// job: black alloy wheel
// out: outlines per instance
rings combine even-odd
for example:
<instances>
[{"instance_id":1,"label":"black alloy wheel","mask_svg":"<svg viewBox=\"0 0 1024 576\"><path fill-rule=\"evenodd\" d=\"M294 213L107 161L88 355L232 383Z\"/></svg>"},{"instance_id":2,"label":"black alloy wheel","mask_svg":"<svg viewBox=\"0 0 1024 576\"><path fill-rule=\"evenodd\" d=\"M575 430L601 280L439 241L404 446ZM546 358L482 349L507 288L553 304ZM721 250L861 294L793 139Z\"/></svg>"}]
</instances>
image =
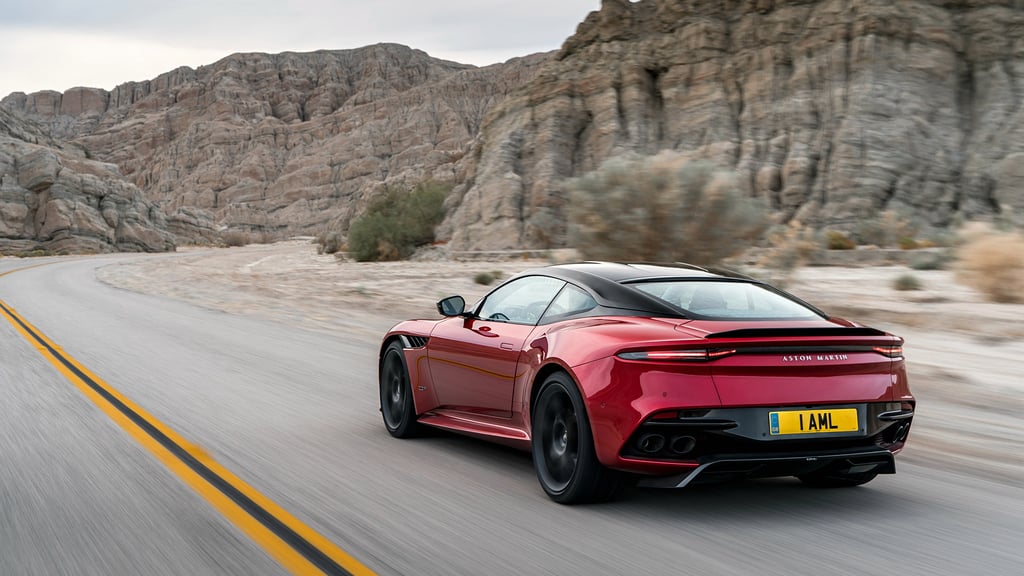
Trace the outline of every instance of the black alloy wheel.
<instances>
[{"instance_id":1,"label":"black alloy wheel","mask_svg":"<svg viewBox=\"0 0 1024 576\"><path fill-rule=\"evenodd\" d=\"M382 357L379 368L380 400L381 411L386 428L391 435L397 438L407 438L417 436L421 428L416 417L404 352L400 342L394 341L387 346Z\"/></svg>"},{"instance_id":2,"label":"black alloy wheel","mask_svg":"<svg viewBox=\"0 0 1024 576\"><path fill-rule=\"evenodd\" d=\"M623 484L622 475L601 465L596 456L591 430L582 398L575 384L569 376L562 372L556 372L546 379L537 397L532 420L532 451L534 464L541 486L552 500L564 504L586 503L611 499L618 494Z\"/></svg>"}]
</instances>

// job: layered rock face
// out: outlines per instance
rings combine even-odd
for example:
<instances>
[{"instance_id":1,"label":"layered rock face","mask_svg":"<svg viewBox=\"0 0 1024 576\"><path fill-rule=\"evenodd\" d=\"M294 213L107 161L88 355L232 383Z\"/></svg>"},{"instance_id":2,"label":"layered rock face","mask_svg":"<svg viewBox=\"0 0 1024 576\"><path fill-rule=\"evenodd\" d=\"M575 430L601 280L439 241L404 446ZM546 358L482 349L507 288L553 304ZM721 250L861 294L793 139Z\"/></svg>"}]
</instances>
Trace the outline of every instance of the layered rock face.
<instances>
[{"instance_id":1,"label":"layered rock face","mask_svg":"<svg viewBox=\"0 0 1024 576\"><path fill-rule=\"evenodd\" d=\"M892 208L924 224L943 227L959 215L971 217L1024 211L1024 5L1010 0L661 0L604 0L600 11L590 14L552 62L532 81L496 107L483 127L465 185L458 190L445 230L456 248L497 249L563 243L566 223L564 179L592 170L608 157L626 152L653 153L666 149L684 151L738 170L747 193L767 199L781 221L797 218L806 223L843 228Z\"/></svg>"},{"instance_id":2,"label":"layered rock face","mask_svg":"<svg viewBox=\"0 0 1024 576\"><path fill-rule=\"evenodd\" d=\"M45 127L51 137L73 141L96 157L118 165L122 173L162 206L170 229L185 241L208 239L219 229L266 232L274 236L317 233L342 228L385 186L413 184L428 178L452 182L464 177L464 157L483 120L484 113L509 92L522 86L552 54L521 58L499 66L480 68L435 59L404 46L383 44L354 50L294 54L237 54L196 70L181 68L148 82L123 84L111 92L81 88L62 93L11 94L2 105L18 110Z\"/></svg>"},{"instance_id":3,"label":"layered rock face","mask_svg":"<svg viewBox=\"0 0 1024 576\"><path fill-rule=\"evenodd\" d=\"M275 237L343 229L385 185L408 185L430 178L456 183L440 233L456 249L554 248L566 242L566 179L594 169L612 155L675 150L737 170L746 193L765 199L779 220L848 229L884 210L895 210L923 225L943 227L961 217L1024 214L1024 4L1011 0L606 0L555 53L535 55L482 69L444 61L402 46L385 44L354 50L293 54L237 54L200 69L181 68L146 82L122 84L112 91L84 88L7 96L2 106L26 115L44 129L20 138L55 138L113 165L160 207L169 229L184 241L209 240L225 229L266 232Z\"/></svg>"},{"instance_id":4,"label":"layered rock face","mask_svg":"<svg viewBox=\"0 0 1024 576\"><path fill-rule=\"evenodd\" d=\"M19 252L39 249L60 252L163 251L175 249L173 237L165 231L162 216L153 204L145 201L139 189L120 176L116 165L87 160L83 150L70 147L62 149L34 127L0 107L0 252Z\"/></svg>"}]
</instances>

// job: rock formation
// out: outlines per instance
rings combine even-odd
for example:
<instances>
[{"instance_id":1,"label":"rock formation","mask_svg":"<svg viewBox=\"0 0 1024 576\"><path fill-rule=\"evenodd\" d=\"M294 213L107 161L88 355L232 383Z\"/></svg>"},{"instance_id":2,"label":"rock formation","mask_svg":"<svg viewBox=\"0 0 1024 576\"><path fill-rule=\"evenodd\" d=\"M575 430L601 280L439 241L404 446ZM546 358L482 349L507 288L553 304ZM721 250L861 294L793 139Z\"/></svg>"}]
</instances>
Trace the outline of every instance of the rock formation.
<instances>
[{"instance_id":1,"label":"rock formation","mask_svg":"<svg viewBox=\"0 0 1024 576\"><path fill-rule=\"evenodd\" d=\"M162 216L151 203L144 201L141 191L121 177L116 165L88 160L83 150L72 147L62 149L39 130L0 107L0 252L16 253L37 250L56 252L162 251L175 249L172 236L164 230Z\"/></svg>"},{"instance_id":2,"label":"rock formation","mask_svg":"<svg viewBox=\"0 0 1024 576\"><path fill-rule=\"evenodd\" d=\"M927 225L941 228L960 218L1024 213L1024 4L1011 0L605 0L558 50L480 69L437 59L407 47L385 44L354 50L294 54L237 54L198 69L180 68L146 82L124 84L109 91L88 88L7 96L1 103L44 127L30 138L54 138L113 165L162 209L168 228L185 241L208 238L224 229L266 232L278 236L343 229L384 186L432 178L457 183L441 233L457 250L560 246L565 240L566 179L594 169L614 154L678 150L737 170L746 193L766 199L779 219L846 229L889 208Z\"/></svg>"},{"instance_id":3,"label":"rock formation","mask_svg":"<svg viewBox=\"0 0 1024 576\"><path fill-rule=\"evenodd\" d=\"M590 14L557 55L531 82L502 102L486 120L466 183L459 191L445 229L454 247L495 249L561 243L564 238L565 179L592 170L608 157L627 152L654 153L664 149L682 150L737 170L748 193L767 199L781 221L796 218L806 223L848 228L889 208L930 226L945 227L957 216L973 217L1024 211L1024 5L1010 0L645 0L603 0L601 10Z\"/></svg>"},{"instance_id":4,"label":"rock formation","mask_svg":"<svg viewBox=\"0 0 1024 576\"><path fill-rule=\"evenodd\" d=\"M452 182L460 179L461 163L488 109L512 90L520 87L551 54L515 59L503 65L481 68L439 60L403 46L384 44L354 50L278 54L236 54L199 69L180 68L148 82L123 84L112 91L78 88L62 93L11 94L2 103L46 127L50 136L76 143L98 158L117 164L123 173L163 207L170 229L185 241L209 238L213 227L282 236L319 233L343 227L386 185L414 184L428 178Z\"/></svg>"}]
</instances>

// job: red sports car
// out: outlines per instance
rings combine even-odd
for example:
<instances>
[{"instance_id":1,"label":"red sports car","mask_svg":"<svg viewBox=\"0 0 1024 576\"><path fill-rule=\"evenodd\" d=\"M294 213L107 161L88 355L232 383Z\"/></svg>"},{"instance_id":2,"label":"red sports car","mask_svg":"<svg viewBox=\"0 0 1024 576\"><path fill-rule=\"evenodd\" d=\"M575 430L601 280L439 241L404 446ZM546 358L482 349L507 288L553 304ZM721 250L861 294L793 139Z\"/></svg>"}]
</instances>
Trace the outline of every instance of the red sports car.
<instances>
[{"instance_id":1,"label":"red sports car","mask_svg":"<svg viewBox=\"0 0 1024 576\"><path fill-rule=\"evenodd\" d=\"M540 486L557 503L576 503L612 498L627 481L650 486L683 487L690 483L792 475L813 486L854 486L895 471L894 456L906 443L916 403L909 390L900 337L831 316L774 287L744 276L687 265L666 266L588 262L531 269L507 280L467 311L463 297L453 296L437 302L441 320L410 320L394 326L383 339L379 364L381 410L386 428L394 437L414 437L424 424L531 450Z\"/></svg>"}]
</instances>

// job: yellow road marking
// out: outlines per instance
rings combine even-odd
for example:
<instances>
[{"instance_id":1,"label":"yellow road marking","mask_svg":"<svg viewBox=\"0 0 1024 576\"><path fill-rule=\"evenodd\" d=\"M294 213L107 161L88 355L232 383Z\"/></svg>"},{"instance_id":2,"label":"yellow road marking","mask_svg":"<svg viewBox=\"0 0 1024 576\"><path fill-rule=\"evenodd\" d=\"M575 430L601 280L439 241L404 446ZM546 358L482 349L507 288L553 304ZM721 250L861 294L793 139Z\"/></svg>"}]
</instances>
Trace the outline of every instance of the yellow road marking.
<instances>
[{"instance_id":1,"label":"yellow road marking","mask_svg":"<svg viewBox=\"0 0 1024 576\"><path fill-rule=\"evenodd\" d=\"M0 312L28 342L68 380L115 422L223 515L241 529L292 574L346 573L361 576L372 576L373 572L354 558L229 471L204 452L135 404L79 363L0 299ZM100 389L133 412L147 424L164 435L186 453L248 499L336 564L341 570L323 570L239 504L168 448L95 388ZM4 276L26 268L0 273Z\"/></svg>"}]
</instances>

